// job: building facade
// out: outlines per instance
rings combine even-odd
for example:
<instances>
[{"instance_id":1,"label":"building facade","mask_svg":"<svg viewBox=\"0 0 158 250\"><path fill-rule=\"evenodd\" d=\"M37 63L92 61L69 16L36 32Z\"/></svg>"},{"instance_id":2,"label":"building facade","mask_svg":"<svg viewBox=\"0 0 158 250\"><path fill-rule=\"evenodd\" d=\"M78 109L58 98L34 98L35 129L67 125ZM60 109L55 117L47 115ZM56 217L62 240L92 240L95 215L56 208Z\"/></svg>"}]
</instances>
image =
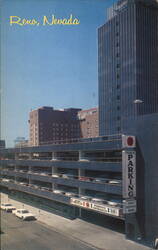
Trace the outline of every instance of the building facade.
<instances>
[{"instance_id":1,"label":"building facade","mask_svg":"<svg viewBox=\"0 0 158 250\"><path fill-rule=\"evenodd\" d=\"M31 111L29 116L30 136L30 140L29 144L32 146L42 145L47 144L51 144L57 142L61 142L62 144L65 140L70 139L79 138L80 136L80 131L79 122L77 116L78 111L80 111L80 109L73 109L73 108L61 110L55 110L51 107L42 107L35 110Z\"/></svg>"},{"instance_id":2,"label":"building facade","mask_svg":"<svg viewBox=\"0 0 158 250\"><path fill-rule=\"evenodd\" d=\"M14 146L17 147L27 147L28 145L28 140L25 139L25 137L17 137L14 141Z\"/></svg>"},{"instance_id":3,"label":"building facade","mask_svg":"<svg viewBox=\"0 0 158 250\"><path fill-rule=\"evenodd\" d=\"M0 140L0 149L5 148L5 140Z\"/></svg>"},{"instance_id":4,"label":"building facade","mask_svg":"<svg viewBox=\"0 0 158 250\"><path fill-rule=\"evenodd\" d=\"M87 138L98 137L99 135L99 131L98 114L98 108L91 108L91 109L79 111L78 113L78 117L80 125L80 128L81 138Z\"/></svg>"},{"instance_id":5,"label":"building facade","mask_svg":"<svg viewBox=\"0 0 158 250\"><path fill-rule=\"evenodd\" d=\"M116 134L131 134L136 136L137 140L136 158L137 172L137 191L136 195L137 205L137 212L132 215L126 215L126 226L127 234L129 238L140 233L141 237L149 240L158 238L158 202L157 193L158 189L157 174L157 161L156 156L158 152L158 1L154 0L122 0L117 2L109 9L107 22L99 28L98 34L99 86L99 130L100 136ZM152 203L151 200L151 193L152 195Z\"/></svg>"},{"instance_id":6,"label":"building facade","mask_svg":"<svg viewBox=\"0 0 158 250\"><path fill-rule=\"evenodd\" d=\"M116 134L126 132L125 124L128 118L136 117L158 112L158 48L158 2L149 0L123 0L119 1L111 7L108 13L108 19L106 23L98 29L98 46L99 54L98 58L99 72L99 117L100 135Z\"/></svg>"},{"instance_id":7,"label":"building facade","mask_svg":"<svg viewBox=\"0 0 158 250\"><path fill-rule=\"evenodd\" d=\"M1 182L0 186L3 192L8 192L9 198L16 199L26 198L32 204L38 199L38 207L46 205L53 211L68 212L71 216L83 218L83 214L99 214L104 222L108 216L123 222L126 237L144 244L144 240L152 246L158 237L158 176L157 165L158 143L158 77L157 73L158 21L157 1L141 0L123 0L118 2L109 10L107 23L99 28L99 130L100 136L95 138L80 139L80 141L62 144L58 141L50 145L22 148L0 149ZM43 135L45 125L43 121L49 120L48 131L52 131L52 124L57 123L57 130L63 133L58 124L61 120L50 121L43 113L51 114L55 112L52 108L42 108L31 112L30 129L34 132L33 145L39 144L39 135ZM74 111L75 122L78 111ZM45 143L50 137L43 137ZM65 111L56 111L60 114ZM40 125L41 115L43 120ZM46 109L50 111L45 113Z\"/></svg>"}]
</instances>

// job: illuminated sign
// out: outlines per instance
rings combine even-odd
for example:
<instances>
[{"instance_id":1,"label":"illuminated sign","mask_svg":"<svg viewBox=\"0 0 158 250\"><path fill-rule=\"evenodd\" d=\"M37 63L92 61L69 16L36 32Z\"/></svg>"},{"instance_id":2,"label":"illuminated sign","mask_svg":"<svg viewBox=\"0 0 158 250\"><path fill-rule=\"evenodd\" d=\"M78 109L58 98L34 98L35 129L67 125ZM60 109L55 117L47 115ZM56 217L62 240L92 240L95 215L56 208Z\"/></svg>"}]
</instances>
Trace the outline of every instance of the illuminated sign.
<instances>
[{"instance_id":1,"label":"illuminated sign","mask_svg":"<svg viewBox=\"0 0 158 250\"><path fill-rule=\"evenodd\" d=\"M123 198L132 198L136 197L136 152L134 151L122 151L122 167L123 185Z\"/></svg>"},{"instance_id":2,"label":"illuminated sign","mask_svg":"<svg viewBox=\"0 0 158 250\"><path fill-rule=\"evenodd\" d=\"M70 201L71 204L77 206L85 208L92 210L94 210L98 212L100 212L104 214L107 214L115 216L120 216L120 208L116 207L112 207L105 205L98 204L86 201L80 200L82 199L71 198Z\"/></svg>"},{"instance_id":3,"label":"illuminated sign","mask_svg":"<svg viewBox=\"0 0 158 250\"><path fill-rule=\"evenodd\" d=\"M135 136L132 136L122 135L122 144L123 148L133 148L137 145L136 144Z\"/></svg>"}]
</instances>

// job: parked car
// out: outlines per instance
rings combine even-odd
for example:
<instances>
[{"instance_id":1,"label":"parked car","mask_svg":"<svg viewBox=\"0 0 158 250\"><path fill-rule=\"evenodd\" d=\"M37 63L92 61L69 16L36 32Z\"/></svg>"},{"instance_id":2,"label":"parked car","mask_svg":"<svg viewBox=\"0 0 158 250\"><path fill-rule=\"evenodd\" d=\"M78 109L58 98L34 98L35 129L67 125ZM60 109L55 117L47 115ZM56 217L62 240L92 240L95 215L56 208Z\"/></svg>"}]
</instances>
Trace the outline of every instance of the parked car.
<instances>
[{"instance_id":1,"label":"parked car","mask_svg":"<svg viewBox=\"0 0 158 250\"><path fill-rule=\"evenodd\" d=\"M84 200L91 201L91 197L87 196L81 196L80 199Z\"/></svg>"},{"instance_id":2,"label":"parked car","mask_svg":"<svg viewBox=\"0 0 158 250\"><path fill-rule=\"evenodd\" d=\"M28 174L34 174L34 172L30 170L29 169Z\"/></svg>"},{"instance_id":3,"label":"parked car","mask_svg":"<svg viewBox=\"0 0 158 250\"><path fill-rule=\"evenodd\" d=\"M116 180L109 180L108 183L111 184L121 184L123 182L120 180L114 179Z\"/></svg>"},{"instance_id":4,"label":"parked car","mask_svg":"<svg viewBox=\"0 0 158 250\"><path fill-rule=\"evenodd\" d=\"M65 194L65 192L61 190L53 190L53 193L58 194Z\"/></svg>"},{"instance_id":5,"label":"parked car","mask_svg":"<svg viewBox=\"0 0 158 250\"><path fill-rule=\"evenodd\" d=\"M98 178L94 178L93 181L97 183L108 183L108 179L99 177Z\"/></svg>"},{"instance_id":6,"label":"parked car","mask_svg":"<svg viewBox=\"0 0 158 250\"><path fill-rule=\"evenodd\" d=\"M81 176L83 177L79 177L77 178L81 181L91 181L93 179L89 177Z\"/></svg>"},{"instance_id":7,"label":"parked car","mask_svg":"<svg viewBox=\"0 0 158 250\"><path fill-rule=\"evenodd\" d=\"M24 220L33 219L35 219L35 216L27 210L25 209L17 209L14 213L16 216Z\"/></svg>"},{"instance_id":8,"label":"parked car","mask_svg":"<svg viewBox=\"0 0 158 250\"><path fill-rule=\"evenodd\" d=\"M30 184L28 185L32 188L39 188L39 186L34 184Z\"/></svg>"},{"instance_id":9,"label":"parked car","mask_svg":"<svg viewBox=\"0 0 158 250\"><path fill-rule=\"evenodd\" d=\"M78 195L74 193L70 192L65 192L65 196L72 197L78 197Z\"/></svg>"},{"instance_id":10,"label":"parked car","mask_svg":"<svg viewBox=\"0 0 158 250\"><path fill-rule=\"evenodd\" d=\"M10 180L5 178L2 178L2 181L5 182L10 182Z\"/></svg>"},{"instance_id":11,"label":"parked car","mask_svg":"<svg viewBox=\"0 0 158 250\"><path fill-rule=\"evenodd\" d=\"M92 198L92 200L91 201L95 203L99 203L104 204L107 202L103 199L97 198Z\"/></svg>"},{"instance_id":12,"label":"parked car","mask_svg":"<svg viewBox=\"0 0 158 250\"><path fill-rule=\"evenodd\" d=\"M87 159L79 159L79 161L84 162L89 162L91 160Z\"/></svg>"},{"instance_id":13,"label":"parked car","mask_svg":"<svg viewBox=\"0 0 158 250\"><path fill-rule=\"evenodd\" d=\"M40 172L42 173L38 173L43 176L47 176L48 174L44 172Z\"/></svg>"},{"instance_id":14,"label":"parked car","mask_svg":"<svg viewBox=\"0 0 158 250\"><path fill-rule=\"evenodd\" d=\"M41 174L37 171L33 171L35 172L30 172L30 173L38 175Z\"/></svg>"},{"instance_id":15,"label":"parked car","mask_svg":"<svg viewBox=\"0 0 158 250\"><path fill-rule=\"evenodd\" d=\"M11 205L13 204L7 203L2 203L0 207L1 209L6 211L9 212L13 212L11 211L15 210L17 209L13 206Z\"/></svg>"},{"instance_id":16,"label":"parked car","mask_svg":"<svg viewBox=\"0 0 158 250\"><path fill-rule=\"evenodd\" d=\"M57 174L52 174L52 177L55 178L59 178L59 175Z\"/></svg>"},{"instance_id":17,"label":"parked car","mask_svg":"<svg viewBox=\"0 0 158 250\"><path fill-rule=\"evenodd\" d=\"M26 185L26 183L22 182L17 183L21 185Z\"/></svg>"},{"instance_id":18,"label":"parked car","mask_svg":"<svg viewBox=\"0 0 158 250\"><path fill-rule=\"evenodd\" d=\"M121 202L121 200L119 199L112 199L106 203L109 205L114 206L119 206Z\"/></svg>"},{"instance_id":19,"label":"parked car","mask_svg":"<svg viewBox=\"0 0 158 250\"><path fill-rule=\"evenodd\" d=\"M17 210L17 209L13 210L12 209L12 214L15 214Z\"/></svg>"},{"instance_id":20,"label":"parked car","mask_svg":"<svg viewBox=\"0 0 158 250\"><path fill-rule=\"evenodd\" d=\"M40 187L41 190L48 191L52 191L52 189L47 187Z\"/></svg>"},{"instance_id":21,"label":"parked car","mask_svg":"<svg viewBox=\"0 0 158 250\"><path fill-rule=\"evenodd\" d=\"M61 177L65 179L74 179L76 177L74 175L70 174L62 174Z\"/></svg>"},{"instance_id":22,"label":"parked car","mask_svg":"<svg viewBox=\"0 0 158 250\"><path fill-rule=\"evenodd\" d=\"M19 170L20 173L26 173L28 171L26 170Z\"/></svg>"}]
</instances>

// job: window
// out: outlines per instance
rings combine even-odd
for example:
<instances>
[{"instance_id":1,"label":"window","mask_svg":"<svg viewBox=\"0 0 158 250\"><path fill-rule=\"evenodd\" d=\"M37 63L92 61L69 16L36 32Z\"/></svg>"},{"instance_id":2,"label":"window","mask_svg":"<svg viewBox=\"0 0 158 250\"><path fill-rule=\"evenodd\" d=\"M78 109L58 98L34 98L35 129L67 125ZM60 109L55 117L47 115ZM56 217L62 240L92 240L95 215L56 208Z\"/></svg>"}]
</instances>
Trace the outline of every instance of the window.
<instances>
[{"instance_id":1,"label":"window","mask_svg":"<svg viewBox=\"0 0 158 250\"><path fill-rule=\"evenodd\" d=\"M116 87L118 88L116 89L120 89L120 85L118 83Z\"/></svg>"},{"instance_id":2,"label":"window","mask_svg":"<svg viewBox=\"0 0 158 250\"><path fill-rule=\"evenodd\" d=\"M117 110L120 110L120 106L117 106Z\"/></svg>"},{"instance_id":3,"label":"window","mask_svg":"<svg viewBox=\"0 0 158 250\"><path fill-rule=\"evenodd\" d=\"M121 128L119 127L117 127L117 131L120 132L121 130Z\"/></svg>"},{"instance_id":4,"label":"window","mask_svg":"<svg viewBox=\"0 0 158 250\"><path fill-rule=\"evenodd\" d=\"M117 100L120 100L120 96L118 94L117 96Z\"/></svg>"}]
</instances>

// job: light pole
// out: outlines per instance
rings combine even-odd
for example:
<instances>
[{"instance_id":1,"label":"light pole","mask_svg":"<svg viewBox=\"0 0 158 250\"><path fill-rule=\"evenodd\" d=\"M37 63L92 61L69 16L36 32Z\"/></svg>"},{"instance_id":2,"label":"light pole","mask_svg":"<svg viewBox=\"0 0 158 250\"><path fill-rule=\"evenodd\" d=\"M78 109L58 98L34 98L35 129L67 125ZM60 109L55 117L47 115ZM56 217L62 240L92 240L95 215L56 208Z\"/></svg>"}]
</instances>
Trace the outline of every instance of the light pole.
<instances>
[{"instance_id":1,"label":"light pole","mask_svg":"<svg viewBox=\"0 0 158 250\"><path fill-rule=\"evenodd\" d=\"M135 99L133 102L134 106L135 104L134 112L135 118L137 115L137 106L135 105L143 104L144 103L143 100L139 99Z\"/></svg>"}]
</instances>

